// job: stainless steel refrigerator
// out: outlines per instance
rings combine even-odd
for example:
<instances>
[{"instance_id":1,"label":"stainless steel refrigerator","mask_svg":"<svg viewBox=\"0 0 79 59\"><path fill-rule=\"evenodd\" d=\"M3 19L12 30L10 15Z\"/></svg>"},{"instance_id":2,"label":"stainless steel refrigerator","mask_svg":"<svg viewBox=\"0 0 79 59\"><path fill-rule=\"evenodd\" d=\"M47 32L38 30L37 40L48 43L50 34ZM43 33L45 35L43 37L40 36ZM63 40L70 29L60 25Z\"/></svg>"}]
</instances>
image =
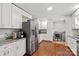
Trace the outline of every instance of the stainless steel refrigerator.
<instances>
[{"instance_id":1,"label":"stainless steel refrigerator","mask_svg":"<svg viewBox=\"0 0 79 59\"><path fill-rule=\"evenodd\" d=\"M28 55L32 55L32 53L36 51L38 48L38 39L37 30L34 20L28 20L27 22L23 22L22 27L23 33L24 31L24 36L26 39L26 54Z\"/></svg>"}]
</instances>

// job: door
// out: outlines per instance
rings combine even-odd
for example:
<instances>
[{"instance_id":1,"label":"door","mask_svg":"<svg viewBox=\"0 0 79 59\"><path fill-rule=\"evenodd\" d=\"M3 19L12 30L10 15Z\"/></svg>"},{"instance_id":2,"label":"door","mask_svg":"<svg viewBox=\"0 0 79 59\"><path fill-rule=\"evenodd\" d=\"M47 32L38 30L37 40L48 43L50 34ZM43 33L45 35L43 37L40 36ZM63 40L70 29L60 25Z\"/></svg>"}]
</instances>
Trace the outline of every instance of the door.
<instances>
[{"instance_id":1,"label":"door","mask_svg":"<svg viewBox=\"0 0 79 59\"><path fill-rule=\"evenodd\" d=\"M11 28L11 4L9 3L3 3L2 6L2 22L3 28Z\"/></svg>"}]
</instances>

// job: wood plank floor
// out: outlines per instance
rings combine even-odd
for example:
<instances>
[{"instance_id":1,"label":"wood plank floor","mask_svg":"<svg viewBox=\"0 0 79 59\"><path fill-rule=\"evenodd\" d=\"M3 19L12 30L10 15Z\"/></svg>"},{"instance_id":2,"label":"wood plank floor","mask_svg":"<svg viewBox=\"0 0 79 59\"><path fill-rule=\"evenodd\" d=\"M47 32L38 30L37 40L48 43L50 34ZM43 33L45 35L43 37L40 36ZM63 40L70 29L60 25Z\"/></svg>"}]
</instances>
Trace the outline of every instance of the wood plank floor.
<instances>
[{"instance_id":1,"label":"wood plank floor","mask_svg":"<svg viewBox=\"0 0 79 59\"><path fill-rule=\"evenodd\" d=\"M74 55L68 47L63 44L54 43L50 42L47 42L43 41L39 46L38 50L35 52L34 52L32 56L74 56Z\"/></svg>"}]
</instances>

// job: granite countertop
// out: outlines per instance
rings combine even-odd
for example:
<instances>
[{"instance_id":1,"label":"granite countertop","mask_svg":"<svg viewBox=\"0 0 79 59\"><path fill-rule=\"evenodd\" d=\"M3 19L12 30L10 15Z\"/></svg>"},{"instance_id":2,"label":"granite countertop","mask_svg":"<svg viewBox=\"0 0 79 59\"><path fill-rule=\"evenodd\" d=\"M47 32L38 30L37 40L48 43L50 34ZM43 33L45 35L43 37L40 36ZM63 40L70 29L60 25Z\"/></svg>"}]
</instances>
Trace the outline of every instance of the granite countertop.
<instances>
[{"instance_id":1,"label":"granite countertop","mask_svg":"<svg viewBox=\"0 0 79 59\"><path fill-rule=\"evenodd\" d=\"M1 38L0 42L0 46L11 43L15 42L19 40L22 40L20 39L6 39L8 40L4 39L2 40ZM24 39L23 37L22 39Z\"/></svg>"}]
</instances>

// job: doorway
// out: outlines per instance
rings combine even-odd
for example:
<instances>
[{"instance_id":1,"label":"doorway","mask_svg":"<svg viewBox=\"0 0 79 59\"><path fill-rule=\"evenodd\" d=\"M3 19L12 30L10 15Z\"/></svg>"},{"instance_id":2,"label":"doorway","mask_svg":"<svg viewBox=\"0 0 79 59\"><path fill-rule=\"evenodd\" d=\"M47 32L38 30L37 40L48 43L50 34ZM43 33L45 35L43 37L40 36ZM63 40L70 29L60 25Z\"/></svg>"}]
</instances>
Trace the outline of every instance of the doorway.
<instances>
[{"instance_id":1,"label":"doorway","mask_svg":"<svg viewBox=\"0 0 79 59\"><path fill-rule=\"evenodd\" d=\"M53 41L56 42L65 42L65 36L66 32L65 31L66 25L64 20L60 21L54 21L53 24L53 31L54 29L53 36Z\"/></svg>"}]
</instances>

